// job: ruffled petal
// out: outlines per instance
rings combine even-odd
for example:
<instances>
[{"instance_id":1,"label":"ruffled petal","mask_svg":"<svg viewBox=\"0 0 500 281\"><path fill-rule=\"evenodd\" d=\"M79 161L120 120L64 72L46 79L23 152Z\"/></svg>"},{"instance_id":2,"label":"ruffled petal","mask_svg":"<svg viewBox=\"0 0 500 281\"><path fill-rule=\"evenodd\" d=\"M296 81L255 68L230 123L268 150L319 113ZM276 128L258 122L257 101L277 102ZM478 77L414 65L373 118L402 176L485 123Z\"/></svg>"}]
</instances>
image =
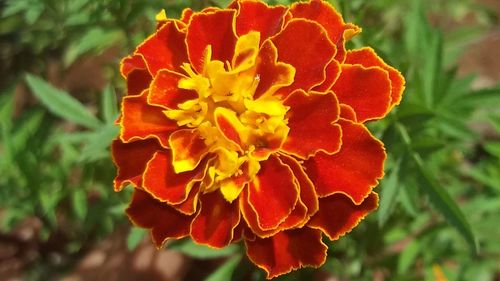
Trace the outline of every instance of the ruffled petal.
<instances>
[{"instance_id":1,"label":"ruffled petal","mask_svg":"<svg viewBox=\"0 0 500 281\"><path fill-rule=\"evenodd\" d=\"M195 182L189 193L187 198L181 203L174 205L172 205L173 208L182 213L186 215L193 215L197 210L198 203L199 201L200 189L201 183L199 182Z\"/></svg>"},{"instance_id":2,"label":"ruffled petal","mask_svg":"<svg viewBox=\"0 0 500 281\"><path fill-rule=\"evenodd\" d=\"M188 7L189 8L185 8L182 12L180 20L186 24L188 24L191 18L194 13L194 11L192 9Z\"/></svg>"},{"instance_id":3,"label":"ruffled petal","mask_svg":"<svg viewBox=\"0 0 500 281\"><path fill-rule=\"evenodd\" d=\"M280 33L271 38L278 50L278 60L292 65L296 70L296 72L293 84L279 91L280 94L285 96L291 92L291 89L301 89L308 91L315 86L322 84L326 79L325 69L336 52L336 48L328 38L326 32L318 23L304 19L292 19Z\"/></svg>"},{"instance_id":4,"label":"ruffled petal","mask_svg":"<svg viewBox=\"0 0 500 281\"><path fill-rule=\"evenodd\" d=\"M380 67L388 72L391 83L391 102L390 109L391 109L400 103L405 86L405 79L399 71L392 67L388 65L377 55L373 49L369 47L365 47L360 49L348 51L345 63L348 64L360 64L365 67L369 67L376 66Z\"/></svg>"},{"instance_id":5,"label":"ruffled petal","mask_svg":"<svg viewBox=\"0 0 500 281\"><path fill-rule=\"evenodd\" d=\"M161 145L154 139L147 139L147 140L125 143L118 139L117 139L112 142L111 148L113 161L118 170L117 175L114 180L114 191L121 191L127 184L131 183L137 187L142 185L142 176L148 162L153 156L155 152L162 149Z\"/></svg>"},{"instance_id":6,"label":"ruffled petal","mask_svg":"<svg viewBox=\"0 0 500 281\"><path fill-rule=\"evenodd\" d=\"M175 173L180 173L194 170L208 152L208 148L205 143L203 138L200 135L196 129L182 129L170 134L169 143L173 156L172 164L174 168Z\"/></svg>"},{"instance_id":7,"label":"ruffled petal","mask_svg":"<svg viewBox=\"0 0 500 281\"><path fill-rule=\"evenodd\" d=\"M189 235L190 225L192 217L182 214L171 207L154 199L147 193L138 189L135 189L132 200L126 211L127 214L132 222L137 226L151 230L151 235L154 242L159 249L168 239L178 239Z\"/></svg>"},{"instance_id":8,"label":"ruffled petal","mask_svg":"<svg viewBox=\"0 0 500 281\"><path fill-rule=\"evenodd\" d=\"M255 179L249 183L248 202L254 209L257 215L258 224L261 229L266 230L274 229L287 218L294 208L299 197L298 187L294 181L294 177L290 168L284 164L275 156L271 156L268 160L260 163L261 167Z\"/></svg>"},{"instance_id":9,"label":"ruffled petal","mask_svg":"<svg viewBox=\"0 0 500 281\"><path fill-rule=\"evenodd\" d=\"M143 58L141 55L134 55L124 58L121 62L120 67L120 71L122 75L126 80L127 86L127 95L137 95L141 94L144 90L148 88L151 82L152 77L147 68Z\"/></svg>"},{"instance_id":10,"label":"ruffled petal","mask_svg":"<svg viewBox=\"0 0 500 281\"><path fill-rule=\"evenodd\" d=\"M203 178L205 167L199 164L198 168L192 171L180 173L175 173L172 163L172 158L171 151L158 151L148 163L144 174L142 187L157 200L171 204L179 204L186 200L191 189L195 183Z\"/></svg>"},{"instance_id":11,"label":"ruffled petal","mask_svg":"<svg viewBox=\"0 0 500 281\"><path fill-rule=\"evenodd\" d=\"M247 254L251 261L266 271L268 279L281 275L302 267L319 267L325 262L327 254L327 247L321 240L322 236L320 231L308 228L303 228L280 232L273 236L268 238L257 238L253 241L245 240L245 244L247 249Z\"/></svg>"},{"instance_id":12,"label":"ruffled petal","mask_svg":"<svg viewBox=\"0 0 500 281\"><path fill-rule=\"evenodd\" d=\"M259 1L238 1L239 8L239 12L236 18L236 34L239 36L246 34L252 31L256 31L260 33L261 37L261 42L279 32L283 28L285 13L286 15L288 9L283 6L275 6L271 7L264 3Z\"/></svg>"},{"instance_id":13,"label":"ruffled petal","mask_svg":"<svg viewBox=\"0 0 500 281\"><path fill-rule=\"evenodd\" d=\"M245 132L246 132L245 127L241 122L235 112L226 108L218 107L220 108L215 109L214 116L217 127L223 136L228 140L236 145L240 148L242 148L244 144L243 143Z\"/></svg>"},{"instance_id":14,"label":"ruffled petal","mask_svg":"<svg viewBox=\"0 0 500 281\"><path fill-rule=\"evenodd\" d=\"M120 64L120 72L122 76L122 77L126 79L127 77L132 71L137 70L142 70L147 69L147 67L143 57L140 55L135 54L135 55L128 56L123 59Z\"/></svg>"},{"instance_id":15,"label":"ruffled petal","mask_svg":"<svg viewBox=\"0 0 500 281\"><path fill-rule=\"evenodd\" d=\"M383 143L371 135L367 128L363 125L342 119L339 123L342 127L342 147L340 151L334 155L330 155L320 152L303 163L307 171L306 172L316 187L316 191L319 197L325 197L337 193L341 193L350 197L355 204L360 204L371 192L373 188L378 184L378 180L382 178L384 174L384 163L386 155Z\"/></svg>"},{"instance_id":16,"label":"ruffled petal","mask_svg":"<svg viewBox=\"0 0 500 281\"><path fill-rule=\"evenodd\" d=\"M294 175L300 187L300 198L307 208L307 215L312 216L318 209L318 199L313 182L309 178L304 169L298 160L290 156L286 155L280 155L280 160L291 168Z\"/></svg>"},{"instance_id":17,"label":"ruffled petal","mask_svg":"<svg viewBox=\"0 0 500 281\"><path fill-rule=\"evenodd\" d=\"M340 104L340 116L341 118L356 122L357 123L358 123L357 121L356 114L353 108L348 105L344 104Z\"/></svg>"},{"instance_id":18,"label":"ruffled petal","mask_svg":"<svg viewBox=\"0 0 500 281\"><path fill-rule=\"evenodd\" d=\"M341 73L341 67L338 61L336 60L332 60L328 65L326 68L325 73L326 71L326 77L322 84L319 85L314 87L313 90L319 92L328 92L335 83L340 75Z\"/></svg>"},{"instance_id":19,"label":"ruffled petal","mask_svg":"<svg viewBox=\"0 0 500 281\"><path fill-rule=\"evenodd\" d=\"M191 224L191 236L195 242L217 248L221 248L227 246L233 238L234 231L240 220L240 214L237 201L229 204L218 191L202 195L199 203L201 204L200 211Z\"/></svg>"},{"instance_id":20,"label":"ruffled petal","mask_svg":"<svg viewBox=\"0 0 500 281\"><path fill-rule=\"evenodd\" d=\"M341 137L342 133L339 124L332 124L337 121L339 117L339 105L334 93L321 94L313 92L308 94L301 90L292 93L284 102L285 105L291 107L287 113L288 123L290 130L287 138L281 150L300 158L306 159L320 151L332 154L338 151L341 145Z\"/></svg>"},{"instance_id":21,"label":"ruffled petal","mask_svg":"<svg viewBox=\"0 0 500 281\"><path fill-rule=\"evenodd\" d=\"M168 21L162 26L156 32L137 48L136 53L142 55L151 74L154 77L160 69L165 69L179 71L181 64L188 61L187 55L187 51L185 42L186 34L180 31L175 21Z\"/></svg>"},{"instance_id":22,"label":"ruffled petal","mask_svg":"<svg viewBox=\"0 0 500 281\"><path fill-rule=\"evenodd\" d=\"M168 147L168 139L171 133L178 128L177 123L174 121L167 118L163 112L164 109L160 107L149 105L147 102L147 91L145 91L139 96L127 96L122 99L122 114L120 122L121 130L120 139L125 142L150 138L157 138L163 147Z\"/></svg>"},{"instance_id":23,"label":"ruffled petal","mask_svg":"<svg viewBox=\"0 0 500 281\"><path fill-rule=\"evenodd\" d=\"M211 12L193 14L188 28L186 40L188 47L189 59L194 69L201 73L203 69L204 54L207 47L211 46L211 55L212 60L218 60L224 62L232 60L237 39L233 26L233 22L236 10L219 10Z\"/></svg>"},{"instance_id":24,"label":"ruffled petal","mask_svg":"<svg viewBox=\"0 0 500 281\"><path fill-rule=\"evenodd\" d=\"M148 98L148 103L152 105L162 106L167 109L178 109L178 104L197 98L198 96L197 92L192 90L188 90L182 89L178 87L179 81L183 76L175 72L168 70L163 70L159 71L157 75L152 82L150 88Z\"/></svg>"},{"instance_id":25,"label":"ruffled petal","mask_svg":"<svg viewBox=\"0 0 500 281\"><path fill-rule=\"evenodd\" d=\"M371 120L379 119L385 116L390 110L391 98L391 83L388 72L379 67L374 67L366 68L360 65L348 65L344 64L342 67L342 72L332 89L341 103L347 104L353 108L356 113L357 120L362 123Z\"/></svg>"},{"instance_id":26,"label":"ruffled petal","mask_svg":"<svg viewBox=\"0 0 500 281\"><path fill-rule=\"evenodd\" d=\"M336 240L356 227L363 218L378 207L378 195L375 193L370 193L368 197L359 205L354 204L348 197L342 194L336 194L323 198L319 200L320 207L318 212L312 217L307 226L319 229L325 233L331 240Z\"/></svg>"},{"instance_id":27,"label":"ruffled petal","mask_svg":"<svg viewBox=\"0 0 500 281\"><path fill-rule=\"evenodd\" d=\"M294 67L289 64L281 62L277 62L278 57L277 50L273 43L269 40L266 40L261 47L257 60L256 75L259 79L259 83L254 94L254 100L264 95L273 95L278 90L293 83L296 71Z\"/></svg>"}]
</instances>

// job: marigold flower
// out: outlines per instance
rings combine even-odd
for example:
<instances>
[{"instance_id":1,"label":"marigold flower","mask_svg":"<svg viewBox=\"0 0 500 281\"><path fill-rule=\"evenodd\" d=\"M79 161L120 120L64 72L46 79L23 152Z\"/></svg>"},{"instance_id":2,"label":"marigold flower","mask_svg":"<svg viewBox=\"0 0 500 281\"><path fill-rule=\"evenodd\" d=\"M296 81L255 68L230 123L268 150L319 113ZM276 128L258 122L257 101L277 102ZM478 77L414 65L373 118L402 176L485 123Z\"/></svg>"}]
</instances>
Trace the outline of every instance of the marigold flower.
<instances>
[{"instance_id":1,"label":"marigold flower","mask_svg":"<svg viewBox=\"0 0 500 281\"><path fill-rule=\"evenodd\" d=\"M209 8L198 13L186 8L180 20L167 18L159 13L157 30L122 61L121 72L127 83L127 94L122 100L119 137L112 145L113 160L119 169L114 183L116 192L131 183L135 188L133 198L126 212L135 225L151 230L153 240L159 248L169 239L191 237L195 242L217 248L243 240L250 260L266 271L270 278L307 266L318 267L325 263L327 247L322 241L322 234L334 241L350 231L378 205L378 195L372 190L383 176L383 166L386 156L383 144L368 131L363 123L382 118L400 101L404 87L404 80L401 74L378 57L371 47L346 51L345 42L360 32L360 28L344 21L339 13L326 2L319 0L295 3L291 7L271 6L257 0L235 0L225 9Z\"/></svg>"}]
</instances>

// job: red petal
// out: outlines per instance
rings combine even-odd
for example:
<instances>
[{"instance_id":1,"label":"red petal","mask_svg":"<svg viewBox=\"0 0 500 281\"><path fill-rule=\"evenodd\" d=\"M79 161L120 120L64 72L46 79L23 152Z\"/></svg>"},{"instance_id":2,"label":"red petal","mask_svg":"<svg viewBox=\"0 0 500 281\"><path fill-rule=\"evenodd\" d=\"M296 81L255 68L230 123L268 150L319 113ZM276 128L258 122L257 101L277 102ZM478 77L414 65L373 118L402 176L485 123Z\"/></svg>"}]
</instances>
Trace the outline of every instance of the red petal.
<instances>
[{"instance_id":1,"label":"red petal","mask_svg":"<svg viewBox=\"0 0 500 281\"><path fill-rule=\"evenodd\" d=\"M208 149L203 139L200 135L197 130L187 129L181 129L171 134L169 141L170 147L172 150L173 156L173 160L172 162L176 173L180 173L194 170L208 152Z\"/></svg>"},{"instance_id":2,"label":"red petal","mask_svg":"<svg viewBox=\"0 0 500 281\"><path fill-rule=\"evenodd\" d=\"M136 225L143 228L151 229L151 233L153 240L158 247L161 247L167 239L178 239L189 235L189 228L192 217L181 214L171 207L154 199L150 195L143 191L136 189L135 190L132 201L126 211L127 214L132 222Z\"/></svg>"},{"instance_id":3,"label":"red petal","mask_svg":"<svg viewBox=\"0 0 500 281\"><path fill-rule=\"evenodd\" d=\"M163 112L164 109L160 107L149 105L147 102L147 91L145 91L139 96L127 96L122 99L122 115L120 123L121 129L120 139L125 142L150 138L157 138L164 147L168 147L168 140L169 136L174 130L178 129L176 122L167 118Z\"/></svg>"},{"instance_id":4,"label":"red petal","mask_svg":"<svg viewBox=\"0 0 500 281\"><path fill-rule=\"evenodd\" d=\"M378 183L378 179L382 179L384 172L383 166L386 156L384 147L382 143L371 135L367 128L363 125L346 120L342 120L338 122L342 127L342 149L336 154L330 155L320 152L305 162L306 172L316 187L316 191L319 197L325 197L337 193L341 193L350 197L356 204L360 204Z\"/></svg>"},{"instance_id":5,"label":"red petal","mask_svg":"<svg viewBox=\"0 0 500 281\"><path fill-rule=\"evenodd\" d=\"M340 65L337 60L332 60L328 65L325 71L326 73L326 78L322 84L314 87L313 90L319 92L326 92L331 89L331 88L335 83L341 73L341 69Z\"/></svg>"},{"instance_id":6,"label":"red petal","mask_svg":"<svg viewBox=\"0 0 500 281\"><path fill-rule=\"evenodd\" d=\"M131 55L133 56L128 56L123 59L120 64L120 71L123 78L127 78L128 75L134 70L138 70L147 69L144 59L141 55Z\"/></svg>"},{"instance_id":7,"label":"red petal","mask_svg":"<svg viewBox=\"0 0 500 281\"><path fill-rule=\"evenodd\" d=\"M164 107L168 109L176 109L179 107L177 105L184 102L188 100L194 99L198 97L197 91L186 90L178 88L179 80L184 77L177 73L167 70L160 70L151 84L150 91L148 98L148 102L153 105L156 105Z\"/></svg>"},{"instance_id":8,"label":"red petal","mask_svg":"<svg viewBox=\"0 0 500 281\"><path fill-rule=\"evenodd\" d=\"M235 144L240 148L244 147L243 146L242 138L240 135L245 127L240 121L234 111L224 108L217 108L214 112L214 117L216 125L219 130L226 139Z\"/></svg>"},{"instance_id":9,"label":"red petal","mask_svg":"<svg viewBox=\"0 0 500 281\"><path fill-rule=\"evenodd\" d=\"M321 240L321 232L310 228L303 228L281 232L272 237L263 239L258 238L253 241L245 240L245 244L247 249L247 254L251 261L266 271L268 279L281 275L302 267L319 267L325 262L327 254L327 246Z\"/></svg>"},{"instance_id":10,"label":"red petal","mask_svg":"<svg viewBox=\"0 0 500 281\"><path fill-rule=\"evenodd\" d=\"M254 95L254 100L265 94L271 95L282 87L290 85L294 80L295 70L291 65L277 61L277 50L272 41L266 40L261 47L258 56L257 61L256 74L259 78L259 83Z\"/></svg>"},{"instance_id":11,"label":"red petal","mask_svg":"<svg viewBox=\"0 0 500 281\"><path fill-rule=\"evenodd\" d=\"M233 56L236 42L237 39L233 27L233 22L235 14L235 10L219 10L211 12L194 14L192 17L188 28L186 40L188 47L189 58L191 63L196 70L201 73L203 69L204 54L208 45L211 45L212 55L212 60L219 60L223 62L231 61Z\"/></svg>"},{"instance_id":12,"label":"red petal","mask_svg":"<svg viewBox=\"0 0 500 281\"><path fill-rule=\"evenodd\" d=\"M197 170L176 174L172 165L172 160L171 151L158 151L148 163L143 178L143 186L144 190L151 194L157 200L171 204L179 204L186 200L189 193L195 182L196 181L200 181L204 173L204 168L201 164Z\"/></svg>"},{"instance_id":13,"label":"red petal","mask_svg":"<svg viewBox=\"0 0 500 281\"><path fill-rule=\"evenodd\" d=\"M363 123L369 120L379 119L385 116L389 112L391 101L391 82L388 73L380 67L374 67L366 68L360 65L342 65L342 72L332 89L338 97L340 103L344 103L352 107L356 113L357 118L359 122Z\"/></svg>"},{"instance_id":14,"label":"red petal","mask_svg":"<svg viewBox=\"0 0 500 281\"><path fill-rule=\"evenodd\" d=\"M284 102L284 105L291 106L286 116L288 119L288 125L290 129L287 139L283 145L282 150L295 156L305 159L320 151L330 154L337 152L340 148L341 144L341 130L339 124L332 124L337 121L339 117L339 107L337 99L333 93L322 94L311 92L308 94L301 90L292 93Z\"/></svg>"},{"instance_id":15,"label":"red petal","mask_svg":"<svg viewBox=\"0 0 500 281\"><path fill-rule=\"evenodd\" d=\"M153 77L160 69L180 70L181 64L188 61L185 40L186 34L180 31L175 21L168 21L150 37L136 49L136 53L143 55L149 70Z\"/></svg>"},{"instance_id":16,"label":"red petal","mask_svg":"<svg viewBox=\"0 0 500 281\"><path fill-rule=\"evenodd\" d=\"M127 143L123 143L121 140L117 139L113 141L111 148L113 161L118 169L116 178L114 180L114 187L115 191L119 191L127 184L131 183L137 187L142 185L142 176L148 162L153 156L155 152L162 149L159 143L154 139L150 139L142 141L138 141Z\"/></svg>"},{"instance_id":17,"label":"red petal","mask_svg":"<svg viewBox=\"0 0 500 281\"><path fill-rule=\"evenodd\" d=\"M289 22L282 31L271 39L278 49L278 60L290 64L295 67L296 71L294 84L286 88L293 89L301 89L308 91L315 86L322 84L326 78L325 69L335 54L336 50L335 46L329 41L325 30L317 23L303 19L294 19ZM286 95L290 90L281 89L280 93Z\"/></svg>"},{"instance_id":18,"label":"red petal","mask_svg":"<svg viewBox=\"0 0 500 281\"><path fill-rule=\"evenodd\" d=\"M348 105L344 104L340 104L340 116L341 118L356 122L357 124L356 114L353 108Z\"/></svg>"},{"instance_id":19,"label":"red petal","mask_svg":"<svg viewBox=\"0 0 500 281\"><path fill-rule=\"evenodd\" d=\"M185 8L182 12L182 14L180 20L185 23L188 24L191 18L194 13L194 11L190 8Z\"/></svg>"},{"instance_id":20,"label":"red petal","mask_svg":"<svg viewBox=\"0 0 500 281\"><path fill-rule=\"evenodd\" d=\"M314 214L318 209L318 199L313 182L309 178L305 172L301 164L294 158L290 156L286 155L280 155L280 160L291 168L296 179L300 187L300 198L307 208L307 214L310 216Z\"/></svg>"},{"instance_id":21,"label":"red petal","mask_svg":"<svg viewBox=\"0 0 500 281\"><path fill-rule=\"evenodd\" d=\"M287 8L283 6L277 6L271 7L264 3L259 1L239 1L239 12L236 18L236 32L239 37L252 31L256 31L260 32L261 43L262 42L269 37L274 35L282 29L284 22L284 17L287 11Z\"/></svg>"},{"instance_id":22,"label":"red petal","mask_svg":"<svg viewBox=\"0 0 500 281\"><path fill-rule=\"evenodd\" d=\"M345 63L350 64L360 64L366 67L377 66L382 68L388 72L391 83L391 98L391 108L400 103L405 86L405 82L404 78L400 72L394 68L386 64L375 52L372 48L367 47L361 49L353 50L348 52Z\"/></svg>"},{"instance_id":23,"label":"red petal","mask_svg":"<svg viewBox=\"0 0 500 281\"><path fill-rule=\"evenodd\" d=\"M127 95L137 95L141 94L144 90L148 89L151 82L152 78L148 70L146 69L136 69L131 71L128 75L126 79L127 85Z\"/></svg>"},{"instance_id":24,"label":"red petal","mask_svg":"<svg viewBox=\"0 0 500 281\"><path fill-rule=\"evenodd\" d=\"M181 203L176 205L172 205L173 209L174 208L178 211L186 215L193 215L197 210L198 203L199 199L200 189L200 182L196 182L191 189L188 196L186 200Z\"/></svg>"},{"instance_id":25,"label":"red petal","mask_svg":"<svg viewBox=\"0 0 500 281\"><path fill-rule=\"evenodd\" d=\"M203 195L200 200L201 206L200 211L193 221L191 227L191 235L194 241L201 244L205 244L213 247L220 248L227 246L233 238L233 233L240 220L240 214L237 202L228 203L219 192L213 192Z\"/></svg>"},{"instance_id":26,"label":"red petal","mask_svg":"<svg viewBox=\"0 0 500 281\"><path fill-rule=\"evenodd\" d=\"M292 211L296 204L298 199L298 187L295 183L291 169L280 161L276 156L270 156L268 160L260 162L261 167L255 179L249 185L248 202L253 208L257 214L258 223L261 229L266 230L274 229L287 218Z\"/></svg>"},{"instance_id":27,"label":"red petal","mask_svg":"<svg viewBox=\"0 0 500 281\"><path fill-rule=\"evenodd\" d=\"M319 210L311 219L308 224L308 226L322 230L331 240L335 240L349 232L355 227L356 227L363 218L378 207L378 195L375 193L370 193L368 197L359 205L354 204L348 197L341 194L336 194L320 199L320 206Z\"/></svg>"}]
</instances>

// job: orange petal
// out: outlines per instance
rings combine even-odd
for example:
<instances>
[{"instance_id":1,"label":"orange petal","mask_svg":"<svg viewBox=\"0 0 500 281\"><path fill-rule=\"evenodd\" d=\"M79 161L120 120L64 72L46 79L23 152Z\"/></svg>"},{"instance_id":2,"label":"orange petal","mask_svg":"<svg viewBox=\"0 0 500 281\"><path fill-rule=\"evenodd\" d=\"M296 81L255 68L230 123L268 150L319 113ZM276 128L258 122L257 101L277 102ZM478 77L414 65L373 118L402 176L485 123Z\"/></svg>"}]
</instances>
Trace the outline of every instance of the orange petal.
<instances>
[{"instance_id":1,"label":"orange petal","mask_svg":"<svg viewBox=\"0 0 500 281\"><path fill-rule=\"evenodd\" d=\"M310 227L320 229L332 240L336 240L350 231L359 224L360 221L367 215L378 207L378 195L375 193L370 193L368 197L359 205L354 204L348 197L342 194L336 194L323 198L319 200L320 207L318 212L313 216L307 225Z\"/></svg>"},{"instance_id":2,"label":"orange petal","mask_svg":"<svg viewBox=\"0 0 500 281\"><path fill-rule=\"evenodd\" d=\"M278 57L277 50L273 43L267 39L261 47L258 56L257 61L256 74L259 78L259 83L254 94L254 100L265 94L271 95L284 86L288 86L293 83L296 70L289 64L281 62L277 62Z\"/></svg>"},{"instance_id":3,"label":"orange petal","mask_svg":"<svg viewBox=\"0 0 500 281\"><path fill-rule=\"evenodd\" d=\"M127 142L143 139L152 138L157 138L163 147L168 147L168 138L171 133L178 128L177 123L174 121L167 118L163 112L164 109L160 107L149 105L147 102L147 91L145 91L139 96L127 96L123 98L122 103L121 132L120 137L122 141Z\"/></svg>"},{"instance_id":4,"label":"orange petal","mask_svg":"<svg viewBox=\"0 0 500 281\"><path fill-rule=\"evenodd\" d=\"M319 267L325 262L327 254L327 247L321 240L322 236L320 231L308 228L301 228L278 233L274 236L267 238L257 238L253 241L245 240L245 244L247 249L247 254L251 261L266 271L268 279L281 275L302 267Z\"/></svg>"},{"instance_id":5,"label":"orange petal","mask_svg":"<svg viewBox=\"0 0 500 281\"><path fill-rule=\"evenodd\" d=\"M306 172L316 187L316 191L319 197L325 197L337 193L341 193L350 197L355 204L360 204L371 192L373 187L378 186L378 179L382 178L384 174L383 168L386 155L382 142L373 137L364 125L345 120L341 120L339 123L342 127L342 147L340 151L334 155L330 155L320 152L305 162Z\"/></svg>"},{"instance_id":6,"label":"orange petal","mask_svg":"<svg viewBox=\"0 0 500 281\"><path fill-rule=\"evenodd\" d=\"M191 18L194 13L194 11L190 8L188 7L183 10L182 13L180 20L186 24L188 24Z\"/></svg>"},{"instance_id":7,"label":"orange petal","mask_svg":"<svg viewBox=\"0 0 500 281\"><path fill-rule=\"evenodd\" d=\"M145 192L138 189L135 189L132 200L126 211L127 214L132 222L139 227L150 229L153 240L158 247L160 247L169 239L178 239L189 235L189 229L192 218L193 217L184 215L167 205L156 200Z\"/></svg>"},{"instance_id":8,"label":"orange petal","mask_svg":"<svg viewBox=\"0 0 500 281\"><path fill-rule=\"evenodd\" d=\"M176 109L179 107L177 105L184 102L188 100L194 99L198 97L196 91L181 89L178 86L179 81L183 76L175 72L165 69L158 72L151 84L150 90L148 98L148 102L153 105L161 106L168 109Z\"/></svg>"},{"instance_id":9,"label":"orange petal","mask_svg":"<svg viewBox=\"0 0 500 281\"><path fill-rule=\"evenodd\" d=\"M340 104L340 116L341 118L356 122L357 124L356 114L353 108L348 105L344 104Z\"/></svg>"},{"instance_id":10,"label":"orange petal","mask_svg":"<svg viewBox=\"0 0 500 281\"><path fill-rule=\"evenodd\" d=\"M260 162L261 167L255 179L249 184L248 199L248 203L252 206L256 213L259 227L264 230L274 229L287 218L294 208L298 199L298 188L294 181L293 173L289 167L281 162L276 156L270 156L268 160Z\"/></svg>"},{"instance_id":11,"label":"orange petal","mask_svg":"<svg viewBox=\"0 0 500 281\"><path fill-rule=\"evenodd\" d=\"M201 164L196 170L177 174L173 169L171 151L158 151L148 163L143 178L143 183L142 187L156 199L169 204L179 204L186 200L191 189L195 181L201 181L201 177L204 173L204 168Z\"/></svg>"},{"instance_id":12,"label":"orange petal","mask_svg":"<svg viewBox=\"0 0 500 281\"><path fill-rule=\"evenodd\" d=\"M283 30L271 39L278 50L278 60L292 65L296 70L295 78L293 84L285 89L280 90L281 94L286 96L290 91L290 89L301 89L308 91L315 86L322 84L326 79L325 69L335 54L336 48L328 39L326 32L318 23L304 19L293 19L287 24Z\"/></svg>"},{"instance_id":13,"label":"orange petal","mask_svg":"<svg viewBox=\"0 0 500 281\"><path fill-rule=\"evenodd\" d=\"M134 55L128 56L123 59L120 64L120 71L123 78L127 78L128 75L134 70L140 70L147 69L146 64L143 57L140 55L135 54L137 55Z\"/></svg>"},{"instance_id":14,"label":"orange petal","mask_svg":"<svg viewBox=\"0 0 500 281\"><path fill-rule=\"evenodd\" d=\"M210 12L194 14L191 19L188 28L186 40L188 47L189 59L193 67L201 74L203 68L204 54L207 46L211 45L212 55L212 60L219 60L223 62L231 61L233 56L237 38L233 26L233 22L235 14L235 10L219 10Z\"/></svg>"},{"instance_id":15,"label":"orange petal","mask_svg":"<svg viewBox=\"0 0 500 281\"><path fill-rule=\"evenodd\" d=\"M180 70L181 64L187 62L187 51L185 42L186 34L180 31L175 21L168 21L142 44L137 48L136 53L143 55L149 70L153 77L160 69Z\"/></svg>"},{"instance_id":16,"label":"orange petal","mask_svg":"<svg viewBox=\"0 0 500 281\"><path fill-rule=\"evenodd\" d=\"M235 144L242 149L243 145L242 136L244 133L245 128L234 111L224 108L220 107L215 109L214 116L217 127L224 137L231 142Z\"/></svg>"},{"instance_id":17,"label":"orange petal","mask_svg":"<svg viewBox=\"0 0 500 281\"><path fill-rule=\"evenodd\" d=\"M300 198L307 208L307 214L310 216L314 214L318 209L318 199L313 182L309 178L299 161L292 157L287 155L280 155L280 160L291 168L296 179L300 187Z\"/></svg>"},{"instance_id":18,"label":"orange petal","mask_svg":"<svg viewBox=\"0 0 500 281\"><path fill-rule=\"evenodd\" d=\"M239 37L252 31L260 32L261 43L262 42L269 37L274 35L282 29L284 22L284 17L287 11L287 8L283 6L275 6L271 7L264 3L259 1L239 1L239 12L236 18L236 32Z\"/></svg>"},{"instance_id":19,"label":"orange petal","mask_svg":"<svg viewBox=\"0 0 500 281\"><path fill-rule=\"evenodd\" d=\"M356 113L357 118L359 122L363 123L369 120L379 119L385 116L389 111L391 102L391 83L388 72L379 67L374 67L366 68L360 65L342 65L342 72L332 89L341 103L347 104L353 108Z\"/></svg>"},{"instance_id":20,"label":"orange petal","mask_svg":"<svg viewBox=\"0 0 500 281\"><path fill-rule=\"evenodd\" d=\"M127 143L125 143L118 139L117 139L112 142L111 148L113 161L118 170L116 178L114 180L114 187L115 191L119 191L123 189L123 187L130 183L137 187L142 185L142 176L148 162L153 156L155 152L162 149L159 143L154 139L149 139L142 141L138 141Z\"/></svg>"},{"instance_id":21,"label":"orange petal","mask_svg":"<svg viewBox=\"0 0 500 281\"><path fill-rule=\"evenodd\" d=\"M201 206L199 212L191 224L191 235L194 241L198 243L208 245L212 247L221 248L227 246L233 238L234 231L240 220L240 214L237 201L229 204L219 192L213 192L201 196L200 201Z\"/></svg>"},{"instance_id":22,"label":"orange petal","mask_svg":"<svg viewBox=\"0 0 500 281\"><path fill-rule=\"evenodd\" d=\"M405 79L399 71L392 67L386 64L375 52L372 48L367 47L359 49L350 51L347 54L345 64L360 64L366 67L376 66L380 67L388 72L391 83L391 98L391 109L396 105L400 103L405 86Z\"/></svg>"},{"instance_id":23,"label":"orange petal","mask_svg":"<svg viewBox=\"0 0 500 281\"><path fill-rule=\"evenodd\" d=\"M191 129L181 129L171 134L169 140L170 148L172 149L173 157L172 164L176 173L180 173L194 170L208 152L208 148L197 130Z\"/></svg>"},{"instance_id":24,"label":"orange petal","mask_svg":"<svg viewBox=\"0 0 500 281\"><path fill-rule=\"evenodd\" d=\"M339 117L339 107L337 99L333 93L322 94L311 92L308 94L301 90L297 90L290 95L284 102L285 106L291 106L286 115L288 119L288 125L290 129L287 139L283 145L282 150L300 158L306 159L320 151L330 154L337 152L340 148L341 144L341 130L339 125L332 123L337 121Z\"/></svg>"}]
</instances>

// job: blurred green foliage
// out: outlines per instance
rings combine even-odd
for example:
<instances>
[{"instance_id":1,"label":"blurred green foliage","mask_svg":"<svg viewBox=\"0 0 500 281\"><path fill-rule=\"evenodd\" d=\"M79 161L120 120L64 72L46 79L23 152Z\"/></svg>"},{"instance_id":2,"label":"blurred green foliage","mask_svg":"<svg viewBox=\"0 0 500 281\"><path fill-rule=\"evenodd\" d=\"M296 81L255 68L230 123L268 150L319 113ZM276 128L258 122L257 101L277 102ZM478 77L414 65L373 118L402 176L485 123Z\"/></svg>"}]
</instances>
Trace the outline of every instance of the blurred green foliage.
<instances>
[{"instance_id":1,"label":"blurred green foliage","mask_svg":"<svg viewBox=\"0 0 500 281\"><path fill-rule=\"evenodd\" d=\"M471 0L331 0L347 20L363 27L363 33L350 42L350 47L372 46L386 60L404 73L408 84L402 104L384 120L370 125L371 130L385 142L389 157L386 166L386 176L378 189L381 196L380 208L349 235L331 244L327 264L322 268L335 276L349 280L373 280L377 273L391 280L437 280L440 271L450 280L492 280L500 274L500 227L497 222L500 215L500 86L476 90L472 86L475 76L457 76L457 61L467 46L485 33L495 20L491 11ZM0 234L8 234L15 226L29 218L37 218L42 224L36 241L41 245L56 245L43 252L26 269L28 279L43 280L69 270L78 256L112 231L127 225L123 212L130 193L113 193L112 182L115 172L109 156L109 144L118 131L114 124L117 114L117 93L123 93L123 84L118 73L118 61L153 31L155 13L164 8L169 16L178 17L184 7L199 9L209 5L225 6L230 1L196 1L154 0L150 1L102 0L5 0L0 2L0 51L2 79L0 88ZM106 80L113 81L99 92L88 88L86 99L77 99L73 93L60 89L40 77L48 77L50 60L56 60L65 69L76 66L84 57L97 56L111 48L117 48L113 60L103 66ZM243 258L237 246L218 251L195 245L188 241L179 241L171 247L197 259L233 257L216 269L207 280L238 280L244 275L259 281L265 277ZM313 270L303 270L281 277L277 280L310 280ZM132 250L142 238L144 231L133 229L126 243ZM18 106L21 85L27 86L32 102ZM471 124L481 124L496 132L494 137L479 134ZM291 0L269 0L271 4L290 4ZM65 258L56 264L50 257L55 253Z\"/></svg>"}]
</instances>

